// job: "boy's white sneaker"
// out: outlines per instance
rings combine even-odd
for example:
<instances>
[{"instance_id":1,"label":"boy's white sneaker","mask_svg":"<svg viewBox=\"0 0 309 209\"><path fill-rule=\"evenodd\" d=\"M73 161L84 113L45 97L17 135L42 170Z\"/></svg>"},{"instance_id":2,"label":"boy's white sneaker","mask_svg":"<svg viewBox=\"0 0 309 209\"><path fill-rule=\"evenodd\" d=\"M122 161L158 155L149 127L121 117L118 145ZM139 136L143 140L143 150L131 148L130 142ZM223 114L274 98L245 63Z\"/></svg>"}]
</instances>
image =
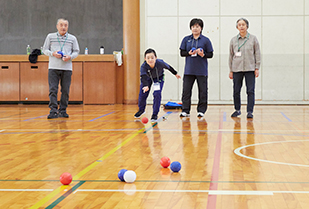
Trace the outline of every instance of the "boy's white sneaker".
<instances>
[{"instance_id":1,"label":"boy's white sneaker","mask_svg":"<svg viewBox=\"0 0 309 209\"><path fill-rule=\"evenodd\" d=\"M190 117L190 114L186 113L187 112L182 112L181 114L180 112L180 117Z\"/></svg>"}]
</instances>

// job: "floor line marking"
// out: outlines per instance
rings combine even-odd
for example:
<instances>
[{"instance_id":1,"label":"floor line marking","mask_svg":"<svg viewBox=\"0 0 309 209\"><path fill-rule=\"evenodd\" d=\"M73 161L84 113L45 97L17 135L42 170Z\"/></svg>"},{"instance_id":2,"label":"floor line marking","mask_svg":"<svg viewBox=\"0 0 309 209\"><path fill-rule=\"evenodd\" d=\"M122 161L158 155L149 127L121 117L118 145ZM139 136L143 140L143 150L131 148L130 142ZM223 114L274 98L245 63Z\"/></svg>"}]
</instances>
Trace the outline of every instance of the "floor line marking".
<instances>
[{"instance_id":1,"label":"floor line marking","mask_svg":"<svg viewBox=\"0 0 309 209\"><path fill-rule=\"evenodd\" d=\"M211 195L265 195L284 194L309 194L309 191L259 191L237 190L145 190L131 189L127 190L111 189L77 189L83 184L87 182L85 181L80 181L80 183L75 185L75 186L68 191L66 193L87 192L127 192L131 191L138 192L152 192L173 193L208 193ZM0 192L46 192L53 191L53 189L0 189ZM65 196L65 193L64 195L61 196Z\"/></svg>"},{"instance_id":2,"label":"floor line marking","mask_svg":"<svg viewBox=\"0 0 309 209\"><path fill-rule=\"evenodd\" d=\"M253 184L251 183L258 184L270 184L268 183L277 184L309 184L309 182L283 182L277 181L279 182L273 181L200 181L184 180L180 181L174 180L137 180L134 182L162 183L210 183L215 182L213 183L230 184ZM0 182L59 182L59 180L28 180L22 179L24 180L19 180L11 179L13 180L7 179L0 179ZM88 182L105 183L116 182L120 182L119 179L114 179L116 180L84 180L82 181ZM81 180L74 180L71 182L78 182Z\"/></svg>"},{"instance_id":3,"label":"floor line marking","mask_svg":"<svg viewBox=\"0 0 309 209\"><path fill-rule=\"evenodd\" d=\"M114 153L119 149L130 141L135 137L144 131L144 127L140 129L135 133L133 134L120 144L111 150L103 156L88 166L72 178L74 179L72 180L77 180L92 169L98 164L102 163L97 161L102 161ZM63 187L60 187L58 188L44 198L31 207L30 209L36 209L42 206L43 205L55 196L59 194L64 189L60 189Z\"/></svg>"},{"instance_id":4,"label":"floor line marking","mask_svg":"<svg viewBox=\"0 0 309 209\"><path fill-rule=\"evenodd\" d=\"M161 121L165 119L167 119L165 118L173 112L168 112L165 114L157 120L158 121L153 124L147 129L142 133L146 133L159 123Z\"/></svg>"},{"instance_id":5,"label":"floor line marking","mask_svg":"<svg viewBox=\"0 0 309 209\"><path fill-rule=\"evenodd\" d=\"M280 113L290 122L292 122L292 120L287 117L283 112Z\"/></svg>"},{"instance_id":6,"label":"floor line marking","mask_svg":"<svg viewBox=\"0 0 309 209\"><path fill-rule=\"evenodd\" d=\"M80 181L80 182L70 189L60 197L52 203L47 207L45 208L47 209L51 209L58 205L58 204L68 196L71 194L82 185L86 182L84 181Z\"/></svg>"},{"instance_id":7,"label":"floor line marking","mask_svg":"<svg viewBox=\"0 0 309 209\"><path fill-rule=\"evenodd\" d=\"M106 116L111 114L114 113L115 113L115 111L111 111L113 112L108 113L93 119L89 120L89 122L91 122Z\"/></svg>"},{"instance_id":8,"label":"floor line marking","mask_svg":"<svg viewBox=\"0 0 309 209\"><path fill-rule=\"evenodd\" d=\"M226 122L227 121L226 116L226 112L223 112L223 122Z\"/></svg>"},{"instance_id":9,"label":"floor line marking","mask_svg":"<svg viewBox=\"0 0 309 209\"><path fill-rule=\"evenodd\" d=\"M41 116L35 117L23 120L24 121L29 121L35 119L45 117L49 115L43 115Z\"/></svg>"},{"instance_id":10,"label":"floor line marking","mask_svg":"<svg viewBox=\"0 0 309 209\"><path fill-rule=\"evenodd\" d=\"M151 193L152 192L173 193L209 193L209 195L265 195L284 194L309 194L309 191L262 191L256 190L258 191L240 190L146 190L130 189L126 190L114 189L78 189L73 193L80 192L133 192L131 191L138 192L147 192Z\"/></svg>"},{"instance_id":11,"label":"floor line marking","mask_svg":"<svg viewBox=\"0 0 309 209\"><path fill-rule=\"evenodd\" d=\"M238 190L145 190L131 189L127 190L113 189L78 189L73 193L80 192L144 192L151 193L155 192L166 193L209 193L209 195L260 195L270 195L287 193L288 194L309 194L309 191L258 191Z\"/></svg>"},{"instance_id":12,"label":"floor line marking","mask_svg":"<svg viewBox=\"0 0 309 209\"><path fill-rule=\"evenodd\" d=\"M38 192L36 191L40 192L43 191L44 193L44 191L48 192L49 191L53 191L53 189L0 189L0 192L11 192L9 191L14 192Z\"/></svg>"},{"instance_id":13,"label":"floor line marking","mask_svg":"<svg viewBox=\"0 0 309 209\"><path fill-rule=\"evenodd\" d=\"M242 157L253 160L257 161L266 162L270 163L283 165L296 166L305 167L309 167L309 165L299 164L288 163L280 162L273 161L260 159L247 156L241 153L240 150L244 149L244 148L256 146L268 144L283 143L300 142L305 142L309 141L309 140L295 140L291 141L291 140L289 141L279 141L269 142L253 144L240 147L234 150L234 153L239 156Z\"/></svg>"},{"instance_id":14,"label":"floor line marking","mask_svg":"<svg viewBox=\"0 0 309 209\"><path fill-rule=\"evenodd\" d=\"M30 209L37 209L39 208L44 204L57 195L61 192L69 187L70 186L63 186L59 187L52 192L36 203L36 204L29 208Z\"/></svg>"},{"instance_id":15,"label":"floor line marking","mask_svg":"<svg viewBox=\"0 0 309 209\"><path fill-rule=\"evenodd\" d=\"M212 170L211 181L218 181L219 177L220 162L221 148L222 137L222 133L221 129L223 128L223 115L222 117L220 113L219 124L219 130L217 138L216 146L215 150L213 166ZM216 204L217 196L209 194L208 196L207 205L207 209L212 209L216 208ZM212 182L211 184L210 182L209 189L212 190L217 190L218 186L218 183Z\"/></svg>"}]
</instances>

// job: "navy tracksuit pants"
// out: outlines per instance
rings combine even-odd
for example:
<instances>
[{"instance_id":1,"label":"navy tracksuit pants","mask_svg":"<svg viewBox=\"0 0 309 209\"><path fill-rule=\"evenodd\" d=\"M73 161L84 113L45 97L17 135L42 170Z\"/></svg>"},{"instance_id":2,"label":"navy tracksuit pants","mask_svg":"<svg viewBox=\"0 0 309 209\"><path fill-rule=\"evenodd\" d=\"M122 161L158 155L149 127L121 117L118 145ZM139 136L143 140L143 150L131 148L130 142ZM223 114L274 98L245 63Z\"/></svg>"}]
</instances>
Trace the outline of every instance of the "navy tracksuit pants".
<instances>
[{"instance_id":1,"label":"navy tracksuit pants","mask_svg":"<svg viewBox=\"0 0 309 209\"><path fill-rule=\"evenodd\" d=\"M160 109L161 101L162 96L161 96L164 83L164 80L162 76L162 79L159 80L160 86L160 90L154 91L153 94L153 115L158 115ZM144 93L142 89L144 87L142 83L140 85L140 89L138 103L139 111L140 111L144 112L146 107L146 101L149 95L149 93L151 89L152 83L152 81L149 77L148 79L149 86L149 91L148 91ZM155 77L154 82L158 82L158 79L156 78Z\"/></svg>"}]
</instances>

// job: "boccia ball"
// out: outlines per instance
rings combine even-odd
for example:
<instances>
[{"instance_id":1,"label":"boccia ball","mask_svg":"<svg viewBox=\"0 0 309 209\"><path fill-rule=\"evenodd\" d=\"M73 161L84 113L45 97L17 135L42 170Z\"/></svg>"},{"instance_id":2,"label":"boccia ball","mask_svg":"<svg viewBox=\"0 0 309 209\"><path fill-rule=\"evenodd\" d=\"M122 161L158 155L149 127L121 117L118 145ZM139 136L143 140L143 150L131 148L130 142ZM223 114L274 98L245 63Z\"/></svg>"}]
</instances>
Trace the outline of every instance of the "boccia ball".
<instances>
[{"instance_id":1,"label":"boccia ball","mask_svg":"<svg viewBox=\"0 0 309 209\"><path fill-rule=\"evenodd\" d=\"M148 123L148 118L147 117L143 117L142 119L142 123L144 123L144 124Z\"/></svg>"},{"instance_id":2,"label":"boccia ball","mask_svg":"<svg viewBox=\"0 0 309 209\"><path fill-rule=\"evenodd\" d=\"M123 177L124 177L125 182L129 183L133 183L136 179L136 173L134 171L130 170L129 170L125 172Z\"/></svg>"},{"instance_id":3,"label":"boccia ball","mask_svg":"<svg viewBox=\"0 0 309 209\"><path fill-rule=\"evenodd\" d=\"M122 181L124 181L124 173L128 170L126 169L121 169L118 173L118 178Z\"/></svg>"},{"instance_id":4,"label":"boccia ball","mask_svg":"<svg viewBox=\"0 0 309 209\"><path fill-rule=\"evenodd\" d=\"M194 47L190 50L195 51L197 49Z\"/></svg>"},{"instance_id":5,"label":"boccia ball","mask_svg":"<svg viewBox=\"0 0 309 209\"><path fill-rule=\"evenodd\" d=\"M173 172L179 172L181 168L181 164L177 161L175 161L171 163L170 168Z\"/></svg>"},{"instance_id":6,"label":"boccia ball","mask_svg":"<svg viewBox=\"0 0 309 209\"><path fill-rule=\"evenodd\" d=\"M64 185L69 185L72 181L72 175L70 173L67 172L63 173L60 177L60 182Z\"/></svg>"},{"instance_id":7,"label":"boccia ball","mask_svg":"<svg viewBox=\"0 0 309 209\"><path fill-rule=\"evenodd\" d=\"M62 51L58 51L57 53L61 55L62 58L64 55Z\"/></svg>"},{"instance_id":8,"label":"boccia ball","mask_svg":"<svg viewBox=\"0 0 309 209\"><path fill-rule=\"evenodd\" d=\"M163 168L167 168L170 164L170 159L167 157L162 157L160 161L160 163Z\"/></svg>"}]
</instances>

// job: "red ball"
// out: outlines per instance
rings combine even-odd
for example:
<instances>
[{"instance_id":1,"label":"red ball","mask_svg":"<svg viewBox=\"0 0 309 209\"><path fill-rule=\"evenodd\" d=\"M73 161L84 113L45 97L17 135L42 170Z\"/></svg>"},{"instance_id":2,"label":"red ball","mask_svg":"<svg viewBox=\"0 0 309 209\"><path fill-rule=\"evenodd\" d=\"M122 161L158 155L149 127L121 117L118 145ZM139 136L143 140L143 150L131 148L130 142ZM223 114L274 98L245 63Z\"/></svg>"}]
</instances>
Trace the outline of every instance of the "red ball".
<instances>
[{"instance_id":1,"label":"red ball","mask_svg":"<svg viewBox=\"0 0 309 209\"><path fill-rule=\"evenodd\" d=\"M69 185L72 181L72 175L70 173L67 172L63 173L60 177L60 182L64 185Z\"/></svg>"},{"instance_id":2,"label":"red ball","mask_svg":"<svg viewBox=\"0 0 309 209\"><path fill-rule=\"evenodd\" d=\"M141 122L145 124L148 123L148 118L147 117L143 117L141 121L143 121Z\"/></svg>"},{"instance_id":3,"label":"red ball","mask_svg":"<svg viewBox=\"0 0 309 209\"><path fill-rule=\"evenodd\" d=\"M170 164L170 159L167 157L162 157L160 161L161 166L165 168L167 168Z\"/></svg>"}]
</instances>

